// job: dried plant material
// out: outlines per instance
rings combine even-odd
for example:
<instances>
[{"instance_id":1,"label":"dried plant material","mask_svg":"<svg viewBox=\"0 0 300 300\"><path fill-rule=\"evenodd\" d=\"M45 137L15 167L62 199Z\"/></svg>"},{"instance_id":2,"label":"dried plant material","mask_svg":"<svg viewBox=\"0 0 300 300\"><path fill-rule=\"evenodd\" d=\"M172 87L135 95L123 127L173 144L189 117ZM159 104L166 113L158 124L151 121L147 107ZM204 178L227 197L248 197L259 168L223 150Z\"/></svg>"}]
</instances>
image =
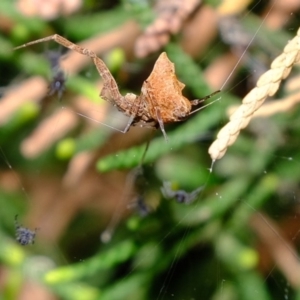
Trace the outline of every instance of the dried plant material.
<instances>
[{"instance_id":1,"label":"dried plant material","mask_svg":"<svg viewBox=\"0 0 300 300\"><path fill-rule=\"evenodd\" d=\"M199 0L188 0L184 1L178 0L158 0L154 8L157 16L153 23L149 25L141 36L136 40L135 49L135 53L137 57L144 57L151 53L156 51L168 43L171 34L175 34L179 32L181 28L183 23L187 18L195 9L201 1Z\"/></svg>"},{"instance_id":2,"label":"dried plant material","mask_svg":"<svg viewBox=\"0 0 300 300\"><path fill-rule=\"evenodd\" d=\"M41 153L47 149L52 145L54 141L59 140L65 133L69 131L77 125L78 119L76 115L70 110L64 109L59 109L56 113L52 115L47 119L45 119L29 138L27 138L22 142L21 147L21 151L24 156L28 158L32 158L37 157Z\"/></svg>"},{"instance_id":3,"label":"dried plant material","mask_svg":"<svg viewBox=\"0 0 300 300\"><path fill-rule=\"evenodd\" d=\"M70 15L76 11L80 8L82 4L82 0L50 0L46 1L42 0L19 0L16 4L18 10L24 15L29 17L38 16L43 19L47 20L51 20L56 18L62 15Z\"/></svg>"},{"instance_id":4,"label":"dried plant material","mask_svg":"<svg viewBox=\"0 0 300 300\"><path fill-rule=\"evenodd\" d=\"M274 29L272 30L277 30L283 28L281 27L286 26L288 21L293 13L297 13L300 7L300 2L297 0L273 0L268 3L264 10L264 14L269 16L268 17L267 22L268 27Z\"/></svg>"},{"instance_id":5,"label":"dried plant material","mask_svg":"<svg viewBox=\"0 0 300 300\"><path fill-rule=\"evenodd\" d=\"M295 76L291 77L285 84L285 88L286 94L291 94L297 92L300 88L300 74L295 74ZM296 64L296 67L300 67L300 63Z\"/></svg>"},{"instance_id":6,"label":"dried plant material","mask_svg":"<svg viewBox=\"0 0 300 300\"><path fill-rule=\"evenodd\" d=\"M175 74L175 69L174 65L168 58L165 52L160 55L155 64L153 70L148 79L146 79L142 87L140 96L128 92L125 96L121 95L116 82L114 78L105 64L93 51L79 46L56 34L51 36L30 42L14 49L22 48L34 44L52 40L65 47L91 58L103 80L103 87L100 96L105 100L115 106L124 114L130 118L124 130L118 130L124 134L129 130L130 126L138 125L142 127L153 127L157 128L159 126L166 140L167 136L164 127L165 123L179 122L185 120L189 115L197 110L192 111L192 106L196 106L219 91L214 92L214 93L203 98L190 101L182 95L182 91L185 85L178 80Z\"/></svg>"},{"instance_id":7,"label":"dried plant material","mask_svg":"<svg viewBox=\"0 0 300 300\"><path fill-rule=\"evenodd\" d=\"M234 54L234 53L230 51L217 58L208 66L204 72L205 78L207 82L212 89L216 89L219 87L224 85L224 82L228 83L229 82L235 77L230 74L234 74L234 71L235 73L237 69L236 67L239 61L239 57Z\"/></svg>"},{"instance_id":8,"label":"dried plant material","mask_svg":"<svg viewBox=\"0 0 300 300\"><path fill-rule=\"evenodd\" d=\"M107 114L107 111L108 107L104 105L91 102L86 97L82 96L79 96L72 100L72 107L74 107L74 113L78 114L79 116L84 117L89 120L93 120L90 123L90 127L96 127L100 125L97 123L103 123Z\"/></svg>"},{"instance_id":9,"label":"dried plant material","mask_svg":"<svg viewBox=\"0 0 300 300\"><path fill-rule=\"evenodd\" d=\"M68 169L66 173L65 173L62 181L63 183L62 185L66 188L72 188L80 183L80 181L85 173L92 163L94 159L95 154L89 151L83 151L73 156L68 165Z\"/></svg>"},{"instance_id":10,"label":"dried plant material","mask_svg":"<svg viewBox=\"0 0 300 300\"><path fill-rule=\"evenodd\" d=\"M248 6L252 1L253 0L243 0L239 1L233 0L223 0L221 4L219 5L217 9L220 15L235 15L245 11Z\"/></svg>"},{"instance_id":11,"label":"dried plant material","mask_svg":"<svg viewBox=\"0 0 300 300\"><path fill-rule=\"evenodd\" d=\"M278 113L281 113L289 111L296 105L300 102L300 92L291 95L283 99L278 99L269 102L264 105L258 110L254 113L253 118L260 117L266 117L271 116ZM234 113L234 112L237 108L237 106L233 106L235 107L230 107L228 111L228 115L230 115Z\"/></svg>"},{"instance_id":12,"label":"dried plant material","mask_svg":"<svg viewBox=\"0 0 300 300\"><path fill-rule=\"evenodd\" d=\"M180 33L180 44L185 52L189 54L192 57L200 57L207 54L207 51L209 51L212 44L218 36L218 21L219 17L215 9L208 5L202 5L201 8L196 10L192 17L189 18L184 24ZM202 25L205 24L205 26Z\"/></svg>"},{"instance_id":13,"label":"dried plant material","mask_svg":"<svg viewBox=\"0 0 300 300\"><path fill-rule=\"evenodd\" d=\"M21 179L19 176L19 174L15 173L12 169L5 171L3 168L0 174L0 189L6 192L15 192L21 189L22 188Z\"/></svg>"},{"instance_id":14,"label":"dried plant material","mask_svg":"<svg viewBox=\"0 0 300 300\"><path fill-rule=\"evenodd\" d=\"M19 84L15 87L9 88L1 100L0 105L0 125L5 124L9 120L16 110L26 103L34 101L37 102L44 96L47 90L47 83L43 78L39 76L35 76ZM23 96L26 95L26 97Z\"/></svg>"},{"instance_id":15,"label":"dried plant material","mask_svg":"<svg viewBox=\"0 0 300 300\"><path fill-rule=\"evenodd\" d=\"M138 176L142 175L143 171L141 167L138 167L130 171L126 177L126 181L123 193L117 208L113 214L111 219L105 230L101 233L100 238L100 239L103 243L107 243L110 242L114 232L116 228L121 220L122 213L124 208L127 201L134 189L135 183L137 179Z\"/></svg>"},{"instance_id":16,"label":"dried plant material","mask_svg":"<svg viewBox=\"0 0 300 300\"><path fill-rule=\"evenodd\" d=\"M46 286L39 282L34 280L30 279L30 276L26 276L28 277L22 282L22 287L19 294L18 295L18 299L27 300L37 299L50 300L57 300L57 298ZM40 265L47 266L52 268L54 267L54 263L47 258L49 257L43 256L34 256L36 257L31 257L30 261L32 265Z\"/></svg>"},{"instance_id":17,"label":"dried plant material","mask_svg":"<svg viewBox=\"0 0 300 300\"><path fill-rule=\"evenodd\" d=\"M235 16L224 16L219 19L219 29L220 35L224 43L228 44L229 45L236 51L243 51L248 48L251 43L251 41L253 38L251 34L245 30L245 29L240 22L240 20Z\"/></svg>"},{"instance_id":18,"label":"dried plant material","mask_svg":"<svg viewBox=\"0 0 300 300\"><path fill-rule=\"evenodd\" d=\"M260 213L256 213L251 217L250 222L251 227L256 233L262 242L268 250L275 261L276 265L281 271L291 286L296 289L299 289L300 285L300 267L299 258L296 250L294 246L282 233L276 224L269 218L267 216Z\"/></svg>"},{"instance_id":19,"label":"dried plant material","mask_svg":"<svg viewBox=\"0 0 300 300\"><path fill-rule=\"evenodd\" d=\"M252 87L258 79L268 68L267 64L264 63L264 61L271 61L269 60L271 50L265 47L265 51L264 56L260 55L260 59L253 55L249 50L254 47L256 43L249 31L241 24L240 19L235 16L224 16L219 19L219 29L220 35L224 43L228 44L230 46L231 52L235 54L239 61L242 59L245 66L249 69L253 69L256 71L251 74L248 80Z\"/></svg>"},{"instance_id":20,"label":"dried plant material","mask_svg":"<svg viewBox=\"0 0 300 300\"><path fill-rule=\"evenodd\" d=\"M264 73L258 80L255 88L253 89L244 97L242 105L231 115L230 120L220 131L217 136L217 138L209 148L209 153L213 161L222 158L228 147L234 143L238 136L241 129L245 128L250 121L254 113L263 103L268 96L273 96L279 88L281 81L288 76L293 66L300 58L300 29L299 29L295 38L292 39L285 47L283 53L274 60L271 65L271 69Z\"/></svg>"}]
</instances>

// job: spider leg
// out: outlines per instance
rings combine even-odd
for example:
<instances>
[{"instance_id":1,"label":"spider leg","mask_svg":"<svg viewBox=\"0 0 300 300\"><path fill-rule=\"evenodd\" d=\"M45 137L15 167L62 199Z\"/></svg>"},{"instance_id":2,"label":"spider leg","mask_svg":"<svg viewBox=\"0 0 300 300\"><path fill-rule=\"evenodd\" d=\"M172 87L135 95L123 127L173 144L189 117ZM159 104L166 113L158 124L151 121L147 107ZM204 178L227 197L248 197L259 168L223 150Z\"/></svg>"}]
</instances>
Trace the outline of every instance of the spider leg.
<instances>
[{"instance_id":1,"label":"spider leg","mask_svg":"<svg viewBox=\"0 0 300 300\"><path fill-rule=\"evenodd\" d=\"M220 97L215 100L199 108L194 110L189 113L189 116L207 107L220 100L222 98ZM199 100L197 99L192 101L192 102L194 101L198 101L198 103L202 102L200 98ZM206 99L210 98L212 96L208 95L210 96L207 96L208 98L205 97L205 98L202 99ZM215 94L220 91L217 91L212 94ZM193 103L192 105L194 105Z\"/></svg>"},{"instance_id":2,"label":"spider leg","mask_svg":"<svg viewBox=\"0 0 300 300\"><path fill-rule=\"evenodd\" d=\"M214 92L204 97L204 98L192 100L191 103L194 107L195 106L205 101L213 96L218 93L222 91L220 90L218 90Z\"/></svg>"},{"instance_id":3,"label":"spider leg","mask_svg":"<svg viewBox=\"0 0 300 300\"><path fill-rule=\"evenodd\" d=\"M126 126L124 130L120 132L125 133L129 130L129 129L135 118L135 116L133 115L131 116L130 117Z\"/></svg>"},{"instance_id":4,"label":"spider leg","mask_svg":"<svg viewBox=\"0 0 300 300\"><path fill-rule=\"evenodd\" d=\"M188 194L185 202L186 203L188 204L194 201L198 196L203 189L203 186L200 187Z\"/></svg>"},{"instance_id":5,"label":"spider leg","mask_svg":"<svg viewBox=\"0 0 300 300\"><path fill-rule=\"evenodd\" d=\"M104 123L89 117L88 116L81 113L75 112L79 116L94 122L102 125L111 129L125 134L129 129L135 117L136 116L131 116L129 119L127 124L124 130L119 129L117 128Z\"/></svg>"},{"instance_id":6,"label":"spider leg","mask_svg":"<svg viewBox=\"0 0 300 300\"><path fill-rule=\"evenodd\" d=\"M159 124L161 130L164 136L166 142L168 142L168 138L166 132L164 128L164 124L161 116L160 110L157 108L155 108L157 120Z\"/></svg>"},{"instance_id":7,"label":"spider leg","mask_svg":"<svg viewBox=\"0 0 300 300\"><path fill-rule=\"evenodd\" d=\"M203 98L202 99L198 99L192 100L190 101L192 105L192 106L196 106L201 103L205 101Z\"/></svg>"},{"instance_id":8,"label":"spider leg","mask_svg":"<svg viewBox=\"0 0 300 300\"><path fill-rule=\"evenodd\" d=\"M115 103L119 106L121 105L120 100L122 96L119 91L117 84L114 78L105 64L94 52L90 50L77 45L71 42L65 38L57 34L55 34L50 36L30 42L14 48L15 50L29 46L35 44L49 41L53 40L57 43L71 50L73 50L83 55L90 57L93 61L100 75L103 79L105 88L103 94L106 94L106 89L110 88L109 89L112 99L104 96L103 98L108 101Z\"/></svg>"}]
</instances>

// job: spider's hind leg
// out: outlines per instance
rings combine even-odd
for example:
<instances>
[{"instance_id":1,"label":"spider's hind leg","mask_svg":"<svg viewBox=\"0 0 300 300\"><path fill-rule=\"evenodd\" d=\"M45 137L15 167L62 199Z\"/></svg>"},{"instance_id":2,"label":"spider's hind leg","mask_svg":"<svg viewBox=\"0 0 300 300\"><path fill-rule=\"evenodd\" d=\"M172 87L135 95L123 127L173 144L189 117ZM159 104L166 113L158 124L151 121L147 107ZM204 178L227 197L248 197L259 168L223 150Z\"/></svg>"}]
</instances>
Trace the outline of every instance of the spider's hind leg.
<instances>
[{"instance_id":1,"label":"spider's hind leg","mask_svg":"<svg viewBox=\"0 0 300 300\"><path fill-rule=\"evenodd\" d=\"M164 136L166 142L168 142L169 141L168 137L164 128L164 124L161 116L160 110L157 108L155 108L157 119L159 126Z\"/></svg>"},{"instance_id":2,"label":"spider's hind leg","mask_svg":"<svg viewBox=\"0 0 300 300\"><path fill-rule=\"evenodd\" d=\"M125 128L122 132L125 133L129 130L130 126L134 124L133 123L135 118L135 116L134 115L130 116L130 117L127 124Z\"/></svg>"}]
</instances>

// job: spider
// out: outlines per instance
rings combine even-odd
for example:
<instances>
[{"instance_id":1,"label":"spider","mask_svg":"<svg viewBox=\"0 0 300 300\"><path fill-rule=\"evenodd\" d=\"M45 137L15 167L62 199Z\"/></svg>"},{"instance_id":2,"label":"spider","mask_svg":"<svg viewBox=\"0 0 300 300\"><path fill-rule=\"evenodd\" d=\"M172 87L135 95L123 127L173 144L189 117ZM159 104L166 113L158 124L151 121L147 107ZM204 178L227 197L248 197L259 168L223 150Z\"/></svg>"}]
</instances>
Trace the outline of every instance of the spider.
<instances>
[{"instance_id":1,"label":"spider","mask_svg":"<svg viewBox=\"0 0 300 300\"><path fill-rule=\"evenodd\" d=\"M155 64L152 72L148 78L144 82L139 96L132 93L127 93L124 97L120 92L114 78L105 64L93 51L79 46L71 42L58 34L56 34L27 43L13 49L15 50L26 47L30 45L53 40L57 43L67 48L75 51L91 58L103 80L103 88L100 94L102 98L118 108L117 109L130 118L124 130L118 130L124 134L129 130L130 126L140 125L142 127L160 127L166 141L168 140L167 135L164 128L164 124L183 121L189 116L203 107L192 111L192 107L197 105L219 92L219 90L203 98L190 101L182 95L182 91L185 85L176 79L174 64L168 58L165 52L161 53Z\"/></svg>"},{"instance_id":2,"label":"spider","mask_svg":"<svg viewBox=\"0 0 300 300\"><path fill-rule=\"evenodd\" d=\"M128 208L134 208L138 213L141 217L145 217L146 216L150 213L151 213L151 208L147 205L143 196L142 195L138 195L134 200L133 202L128 205Z\"/></svg>"},{"instance_id":3,"label":"spider","mask_svg":"<svg viewBox=\"0 0 300 300\"><path fill-rule=\"evenodd\" d=\"M16 240L23 246L25 246L29 244L34 244L34 240L36 235L37 228L33 231L27 228L23 227L19 224L17 218L19 217L16 214L15 219L16 236Z\"/></svg>"},{"instance_id":4,"label":"spider","mask_svg":"<svg viewBox=\"0 0 300 300\"><path fill-rule=\"evenodd\" d=\"M173 190L170 182L164 182L163 185L163 187L161 187L161 191L164 197L167 199L175 198L178 203L184 203L188 204L195 200L196 198L203 189L203 187L200 187L189 193L183 190Z\"/></svg>"},{"instance_id":5,"label":"spider","mask_svg":"<svg viewBox=\"0 0 300 300\"><path fill-rule=\"evenodd\" d=\"M61 69L56 69L58 70L53 70L53 77L51 83L50 82L48 96L51 96L57 93L58 99L61 100L62 95L65 90L65 83L66 79L65 74Z\"/></svg>"},{"instance_id":6,"label":"spider","mask_svg":"<svg viewBox=\"0 0 300 300\"><path fill-rule=\"evenodd\" d=\"M62 54L58 51L47 51L45 55L50 64L52 73L52 79L49 86L48 91L48 96L51 96L57 93L58 99L61 100L62 95L65 90L65 88L66 76L64 72L60 67L60 59L62 58Z\"/></svg>"}]
</instances>

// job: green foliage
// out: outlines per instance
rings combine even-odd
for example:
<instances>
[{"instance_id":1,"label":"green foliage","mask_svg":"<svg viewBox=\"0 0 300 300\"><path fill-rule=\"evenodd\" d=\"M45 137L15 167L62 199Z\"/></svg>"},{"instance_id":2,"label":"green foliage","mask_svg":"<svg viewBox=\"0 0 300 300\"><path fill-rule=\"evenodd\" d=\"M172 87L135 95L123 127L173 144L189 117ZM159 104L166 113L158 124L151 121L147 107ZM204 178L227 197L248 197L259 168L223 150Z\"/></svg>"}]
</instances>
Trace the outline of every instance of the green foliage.
<instances>
[{"instance_id":1,"label":"green foliage","mask_svg":"<svg viewBox=\"0 0 300 300\"><path fill-rule=\"evenodd\" d=\"M175 299L300 299L300 291L289 281L290 277L279 268L273 269L277 262L267 247L257 246L265 243L250 225L253 214L264 219L266 227L271 226L264 215L273 220L283 232L287 227L290 232L278 233L277 245L292 248L281 236L288 235L287 242L293 244L299 229L297 212L298 207L300 168L299 139L300 129L299 108L265 118L254 119L220 161L212 163L207 151L216 133L227 121L226 111L229 106L240 102L247 89L245 67L242 74L238 72L232 84L208 101L217 101L192 115L184 122L166 125L168 143L158 129L150 139L137 144L131 129L129 133L120 134L103 124L123 123L106 106L95 83L100 79L92 62L84 71L70 76L66 75L66 90L60 100L56 96L30 100L17 93L19 85L32 76L42 76L48 81L53 74L42 50L48 48L48 44L11 51L14 46L58 32L75 42L120 30L127 21L137 22L144 29L155 17L151 1L88 1L76 14L49 22L40 18L23 16L9 0L0 2L0 69L1 94L4 100L7 92L16 92L17 97L12 97L9 104L15 105L25 99L5 120L0 120L0 272L5 280L1 281L0 299L19 299L25 282L30 281L42 286L62 300ZM164 49L175 66L177 78L186 85L185 93L189 99L201 98L211 93L203 68L215 62L228 50L220 40L207 45L207 51L197 61L184 50L179 34L172 37ZM123 49L118 47L101 56L115 77L122 94L129 92L139 93L144 79L149 75L158 52L138 61L128 50L134 48L131 37ZM51 139L59 134L61 138L42 150L38 157L30 157L24 150L30 137L56 112L67 108L77 117L74 127L61 134L57 130L63 120L57 121L46 134ZM267 56L273 56L272 49L282 49L294 31L280 29L274 33L262 26L257 39L246 52L263 65ZM192 191L202 185L202 190L195 202L187 204L164 198L160 190L164 181L169 181L181 190ZM17 213L28 228L38 228L35 245L22 247L15 240L14 217ZM99 114L99 121L89 116L82 118L77 98L84 98L100 108L89 112ZM239 22L250 32L255 32L262 20L252 12ZM115 226L112 231L111 241L106 244L99 240L111 217ZM288 89L282 88L280 92L282 97L288 96ZM136 175L132 170L141 165L142 172ZM135 132L146 132L147 128L137 128ZM50 48L60 47L52 42ZM33 148L40 146L38 139ZM124 168L129 175L123 175Z\"/></svg>"}]
</instances>

